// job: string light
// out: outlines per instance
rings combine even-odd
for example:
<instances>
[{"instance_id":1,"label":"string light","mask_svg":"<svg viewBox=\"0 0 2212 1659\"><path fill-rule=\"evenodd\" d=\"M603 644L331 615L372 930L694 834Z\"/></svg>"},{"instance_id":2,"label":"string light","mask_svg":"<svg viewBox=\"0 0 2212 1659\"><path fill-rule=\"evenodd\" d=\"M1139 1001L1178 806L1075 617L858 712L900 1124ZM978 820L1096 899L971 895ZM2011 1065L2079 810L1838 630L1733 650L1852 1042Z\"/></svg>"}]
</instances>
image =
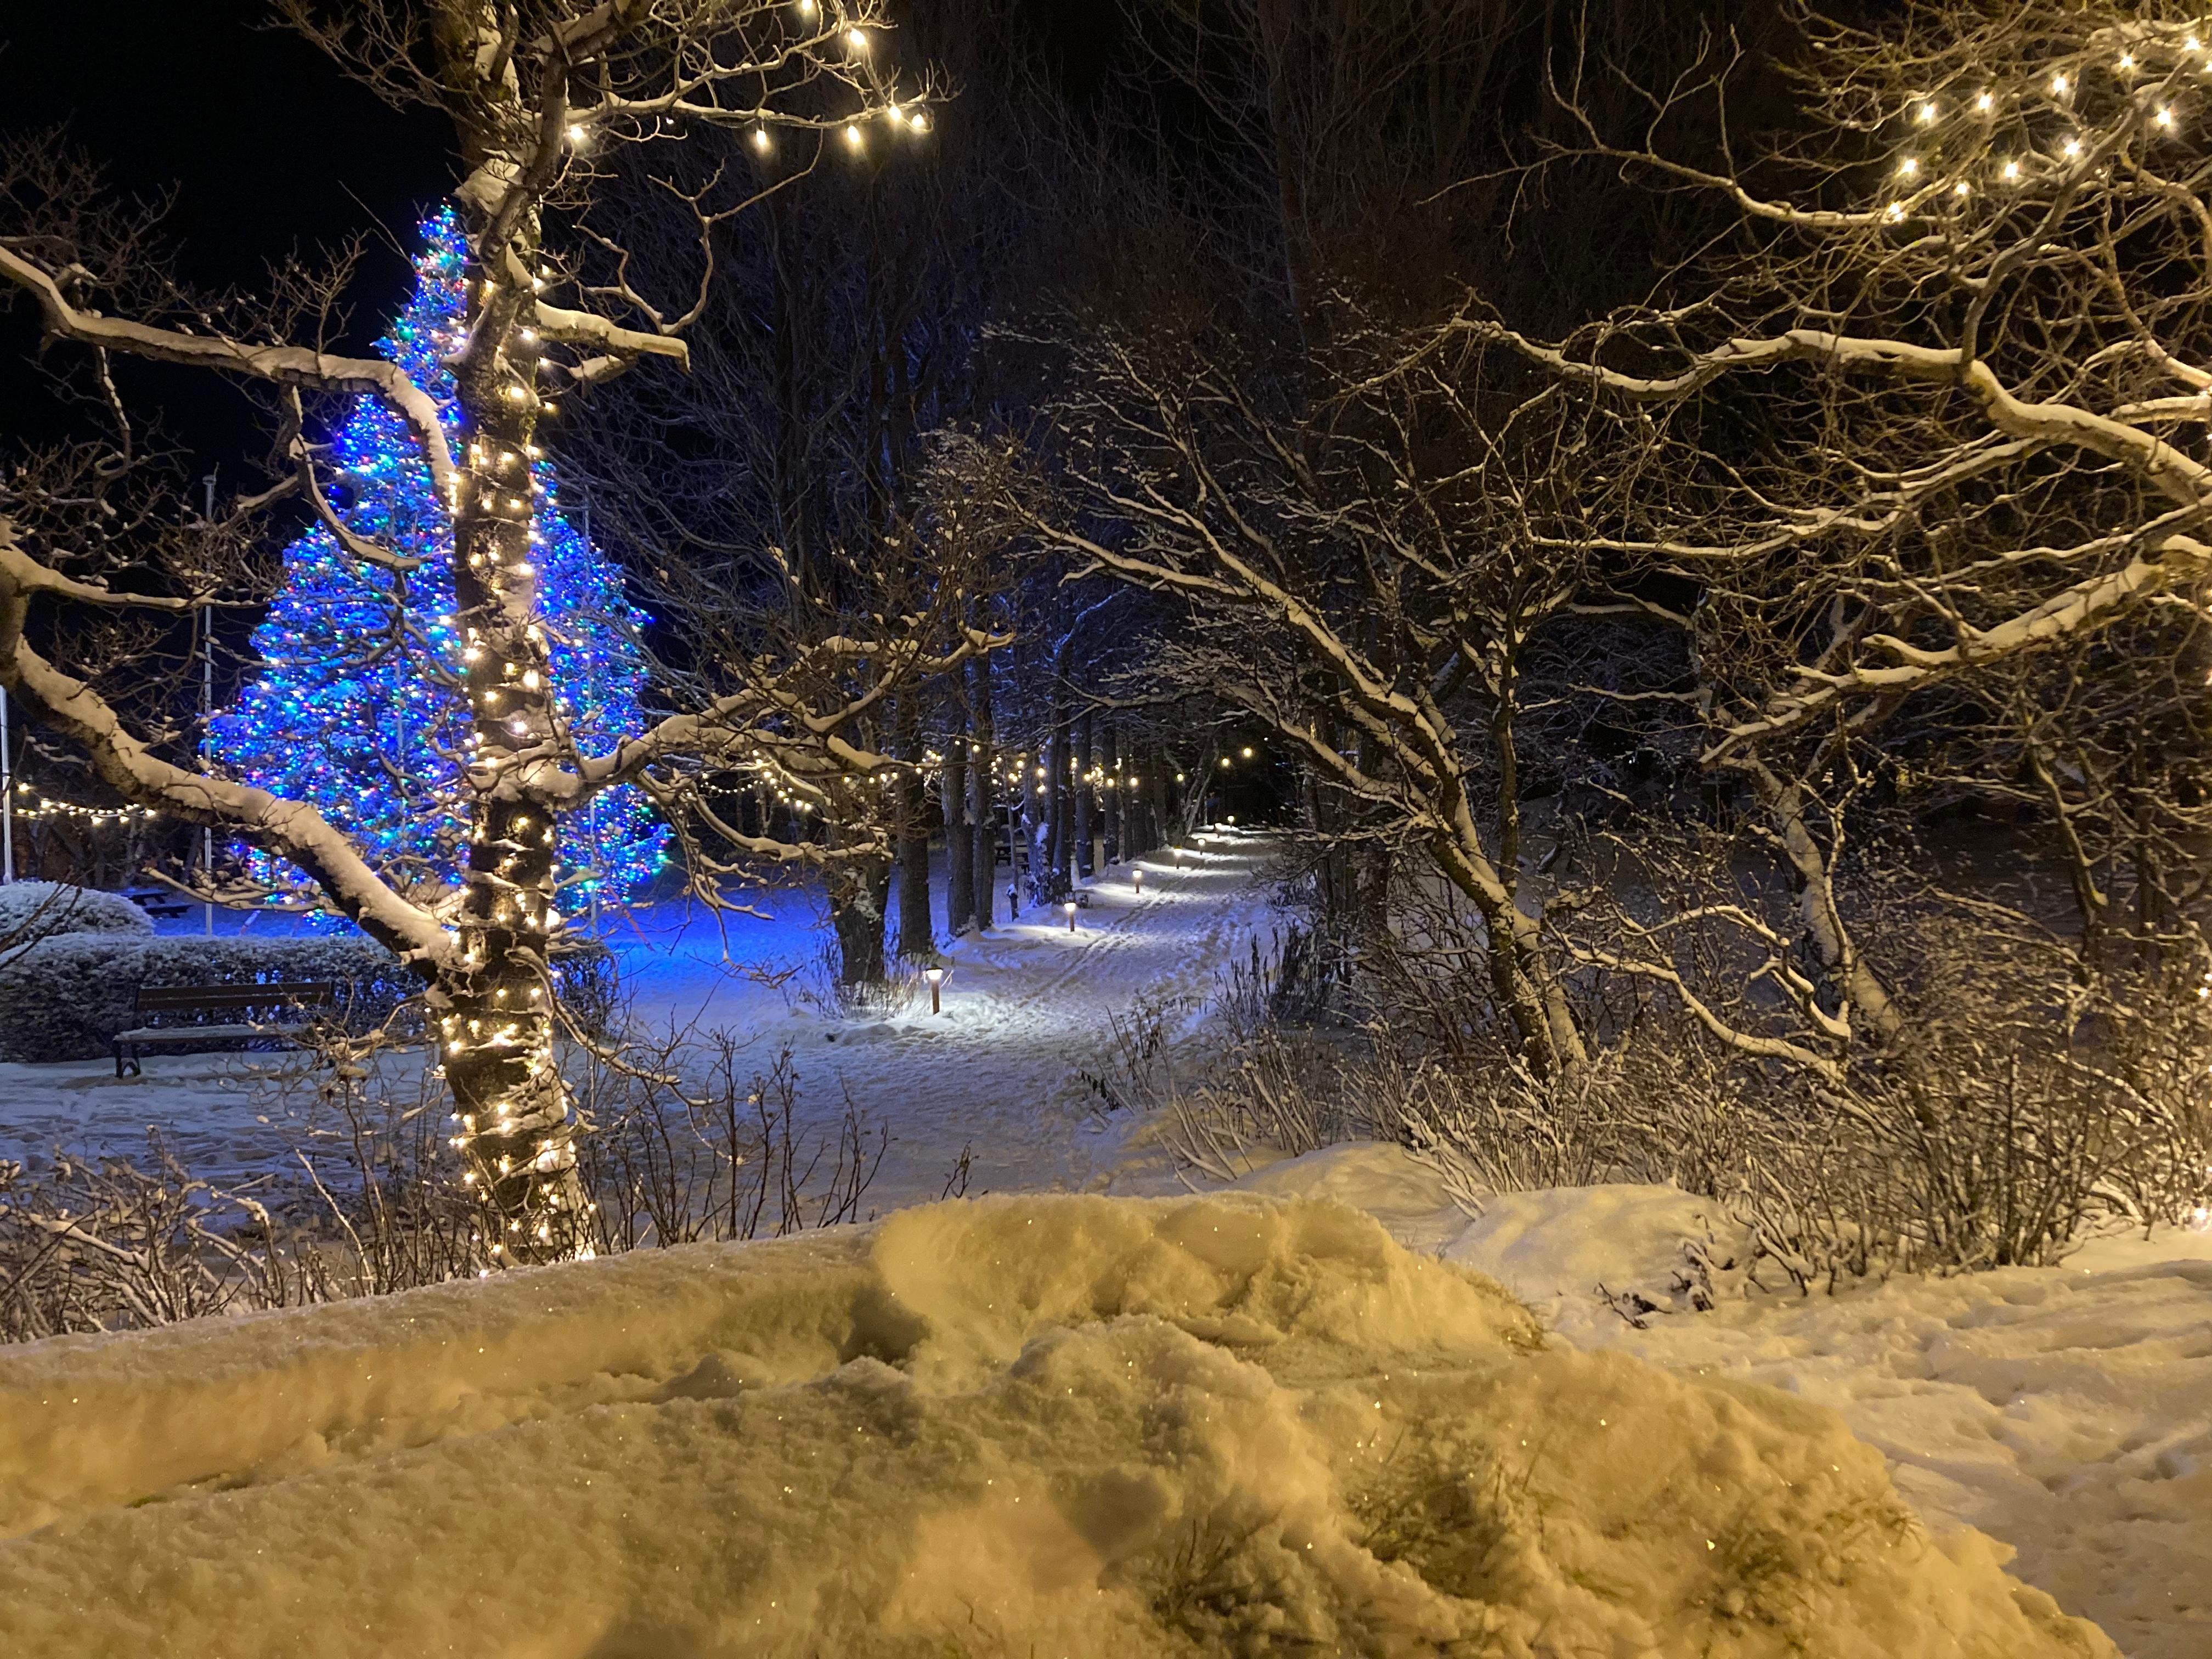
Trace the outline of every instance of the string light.
<instances>
[{"instance_id":1,"label":"string light","mask_svg":"<svg viewBox=\"0 0 2212 1659\"><path fill-rule=\"evenodd\" d=\"M347 558L326 528L313 525L286 550L287 580L253 642L270 670L210 724L209 755L233 774L287 798L307 800L347 832L373 864L456 883L465 860L469 792L460 768L480 747L455 683L489 666L510 692L558 686L568 702L562 726L586 746L636 727L644 673L635 636L649 619L627 604L618 574L559 511L560 490L538 447L472 439L454 500L486 499L509 521L528 525L530 555L490 574L492 582L530 580L546 626L532 623L503 653L525 649L533 660L503 659L488 650L482 628L465 621L453 586L452 523L411 432L377 398L357 400L333 439L334 465L349 486L338 514L352 531L424 562L406 578L407 627L381 656L364 662L364 645L393 637L394 592L387 578ZM464 327L466 248L456 216L447 209L423 223L416 295L377 349L434 398L449 432L466 429L447 356ZM633 788L602 794L589 813L564 816L556 845L561 881L586 893L626 894L665 863L667 835ZM504 701L497 684L484 687L483 707Z\"/></svg>"}]
</instances>

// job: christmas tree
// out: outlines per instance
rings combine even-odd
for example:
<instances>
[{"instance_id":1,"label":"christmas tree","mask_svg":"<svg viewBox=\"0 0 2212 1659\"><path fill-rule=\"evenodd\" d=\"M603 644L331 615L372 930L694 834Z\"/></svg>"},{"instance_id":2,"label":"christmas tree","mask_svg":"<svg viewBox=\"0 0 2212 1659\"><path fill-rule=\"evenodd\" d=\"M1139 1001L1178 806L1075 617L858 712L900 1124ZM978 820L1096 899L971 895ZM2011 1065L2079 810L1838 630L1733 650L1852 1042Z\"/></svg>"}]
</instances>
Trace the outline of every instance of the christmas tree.
<instances>
[{"instance_id":1,"label":"christmas tree","mask_svg":"<svg viewBox=\"0 0 2212 1659\"><path fill-rule=\"evenodd\" d=\"M380 399L359 398L331 443L337 480L329 495L335 514L349 530L392 554L390 568L355 559L324 525L313 525L286 550L286 581L252 639L264 671L210 727L209 757L242 780L314 805L397 883L418 891L457 886L466 819L459 765L468 733L451 564L453 530L413 434ZM618 574L560 511L553 470L541 457L532 465L537 495L532 533L554 685L577 746L591 751L637 728L643 669L636 634L648 619L628 604ZM438 399L448 434L462 430L447 354L457 348L464 311L464 242L450 208L424 223L414 299L377 349ZM636 789L612 790L562 822L561 882L573 896L621 899L662 862L666 829L653 822Z\"/></svg>"}]
</instances>

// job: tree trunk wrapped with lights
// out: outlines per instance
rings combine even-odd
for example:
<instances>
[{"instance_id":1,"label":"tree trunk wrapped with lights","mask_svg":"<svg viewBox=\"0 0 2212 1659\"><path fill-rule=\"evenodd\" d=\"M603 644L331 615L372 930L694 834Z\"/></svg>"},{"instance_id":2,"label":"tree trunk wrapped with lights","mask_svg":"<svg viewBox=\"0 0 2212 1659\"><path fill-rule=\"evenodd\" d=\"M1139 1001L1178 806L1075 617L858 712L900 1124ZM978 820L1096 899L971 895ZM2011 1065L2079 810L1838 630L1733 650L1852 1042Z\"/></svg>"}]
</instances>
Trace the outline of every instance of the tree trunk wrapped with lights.
<instances>
[{"instance_id":1,"label":"tree trunk wrapped with lights","mask_svg":"<svg viewBox=\"0 0 2212 1659\"><path fill-rule=\"evenodd\" d=\"M305 501L337 545L368 566L398 570L414 555L357 527L331 504L330 454L307 439L306 395L376 399L411 442L452 526L453 619L466 727L456 801L466 824L459 892L430 898L394 884L354 832L314 803L170 760L105 699L97 665L49 659L25 630L33 600L163 621L237 599L197 558L167 557L170 582L109 587L100 563L40 528L38 557L16 525L0 518L0 685L131 803L231 835L306 875L327 904L397 953L427 988L466 1182L480 1194L499 1262L586 1254L593 1233L575 1172L574 1123L557 1060L550 957L563 926L556 903L561 822L624 786L642 789L682 839L696 893L715 905L727 847L754 858L817 862L829 854L750 834L717 809L730 775L751 772L805 802L888 774L892 763L860 741L904 684L957 672L972 651L997 644L931 594L864 637L845 631L778 655L754 650L723 682L672 694L677 711L583 744L569 717L534 546L536 454L558 390L588 391L652 356L688 367L684 332L700 315L716 240L755 198L751 184L718 173L706 188L657 194L681 228L647 231L635 246L591 228L550 250L546 227L588 218L609 151L647 155L705 126L741 133L755 149L920 142L928 118L875 58L884 19L876 0L818 5L736 0L441 9L430 29L403 0L357 0L325 12L304 0L282 8L287 21L385 99L439 109L454 123L465 173L457 193L466 252L461 331L445 357L453 402L392 361L331 352L340 289L313 276L264 304L210 315L174 297L148 299L129 268L98 275L113 224L82 207L92 184L59 155L26 164L51 176L27 234L0 238L0 278L28 298L51 341L257 382L280 399L294 477L195 533L247 543L258 513L287 496ZM162 567L165 525L155 524L143 563ZM121 477L134 465L126 424L114 456Z\"/></svg>"}]
</instances>

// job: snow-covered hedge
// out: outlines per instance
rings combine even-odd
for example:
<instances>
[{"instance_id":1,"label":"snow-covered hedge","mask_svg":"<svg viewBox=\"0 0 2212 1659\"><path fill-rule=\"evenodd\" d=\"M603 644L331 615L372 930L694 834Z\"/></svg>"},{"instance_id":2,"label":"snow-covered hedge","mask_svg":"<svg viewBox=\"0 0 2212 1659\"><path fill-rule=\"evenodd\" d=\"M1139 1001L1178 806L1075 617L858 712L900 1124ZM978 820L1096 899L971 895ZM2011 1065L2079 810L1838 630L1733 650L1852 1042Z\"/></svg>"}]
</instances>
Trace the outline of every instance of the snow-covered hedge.
<instances>
[{"instance_id":1,"label":"snow-covered hedge","mask_svg":"<svg viewBox=\"0 0 2212 1659\"><path fill-rule=\"evenodd\" d=\"M116 893L44 881L24 881L0 886L0 943L67 934L88 934L147 937L155 932L152 920L137 904Z\"/></svg>"},{"instance_id":2,"label":"snow-covered hedge","mask_svg":"<svg viewBox=\"0 0 2212 1659\"><path fill-rule=\"evenodd\" d=\"M132 1007L139 987L328 980L340 985L349 1025L365 1025L393 1010L414 987L394 956L365 939L126 938L106 934L74 934L46 939L0 965L0 1060L47 1062L106 1055L113 1036L140 1023Z\"/></svg>"},{"instance_id":3,"label":"snow-covered hedge","mask_svg":"<svg viewBox=\"0 0 2212 1659\"><path fill-rule=\"evenodd\" d=\"M89 933L47 938L0 961L0 1060L39 1062L96 1058L108 1054L113 1036L141 1022L133 1012L139 987L283 981L334 981L340 988L339 1018L355 1033L373 1029L419 988L394 956L364 938L134 937ZM614 969L607 951L594 946L565 955L556 962L556 991L564 1005L587 1030L604 1030L614 1001Z\"/></svg>"}]
</instances>

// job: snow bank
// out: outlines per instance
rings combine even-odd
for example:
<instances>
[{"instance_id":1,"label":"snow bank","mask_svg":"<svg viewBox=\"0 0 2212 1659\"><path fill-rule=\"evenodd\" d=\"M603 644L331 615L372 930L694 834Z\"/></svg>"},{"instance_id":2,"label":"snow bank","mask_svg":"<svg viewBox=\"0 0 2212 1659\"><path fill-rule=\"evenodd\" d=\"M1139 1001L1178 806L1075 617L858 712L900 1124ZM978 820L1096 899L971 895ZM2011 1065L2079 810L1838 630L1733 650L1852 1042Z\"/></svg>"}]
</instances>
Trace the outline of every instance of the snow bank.
<instances>
[{"instance_id":1,"label":"snow bank","mask_svg":"<svg viewBox=\"0 0 2212 1659\"><path fill-rule=\"evenodd\" d=\"M2093 1240L2062 1266L1847 1285L1837 1295L1760 1294L1741 1279L1709 1314L1690 1311L1694 1251L1717 1268L1743 1242L1706 1201L1666 1187L1603 1186L1497 1195L1472 1222L1447 1203L1424 1215L1420 1169L1393 1146L1348 1145L1279 1164L1242 1184L1287 1194L1332 1193L1370 1207L1396 1237L1424 1248L1443 1236L1446 1258L1499 1279L1557 1332L1583 1348L1618 1348L1670 1369L1773 1386L1838 1412L1854 1434L1887 1455L1899 1493L1934 1527L1972 1526L2016 1548L2018 1575L2097 1623L2134 1659L2203 1659L2212 1651L2212 1232L2184 1229ZM1596 1293L1601 1284L1617 1299L1641 1298L1644 1328L1633 1328Z\"/></svg>"},{"instance_id":2,"label":"snow bank","mask_svg":"<svg viewBox=\"0 0 2212 1659\"><path fill-rule=\"evenodd\" d=\"M1401 1249L1374 1220L1330 1202L1236 1194L1169 1201L1043 1196L934 1205L836 1235L641 1255L363 1303L111 1338L60 1340L0 1354L0 1650L21 1659L86 1653L547 1656L1190 1654L1283 1652L1887 1656L2111 1655L2109 1644L2000 1571L1997 1548L1975 1533L1932 1537L1896 1498L1880 1459L1829 1412L1775 1393L1544 1343L1532 1317L1492 1280Z\"/></svg>"},{"instance_id":3,"label":"snow bank","mask_svg":"<svg viewBox=\"0 0 2212 1659\"><path fill-rule=\"evenodd\" d=\"M0 887L0 940L22 934L32 939L72 934L150 936L155 929L153 919L136 903L119 894L43 880L21 880Z\"/></svg>"},{"instance_id":4,"label":"snow bank","mask_svg":"<svg viewBox=\"0 0 2212 1659\"><path fill-rule=\"evenodd\" d=\"M1553 1326L1601 1292L1657 1311L1690 1313L1685 1248L1705 1243L1717 1262L1747 1260L1749 1241L1714 1201L1670 1187L1638 1184L1605 1184L1498 1194L1485 1201L1482 1214L1466 1225L1443 1253L1447 1258L1496 1277Z\"/></svg>"}]
</instances>

